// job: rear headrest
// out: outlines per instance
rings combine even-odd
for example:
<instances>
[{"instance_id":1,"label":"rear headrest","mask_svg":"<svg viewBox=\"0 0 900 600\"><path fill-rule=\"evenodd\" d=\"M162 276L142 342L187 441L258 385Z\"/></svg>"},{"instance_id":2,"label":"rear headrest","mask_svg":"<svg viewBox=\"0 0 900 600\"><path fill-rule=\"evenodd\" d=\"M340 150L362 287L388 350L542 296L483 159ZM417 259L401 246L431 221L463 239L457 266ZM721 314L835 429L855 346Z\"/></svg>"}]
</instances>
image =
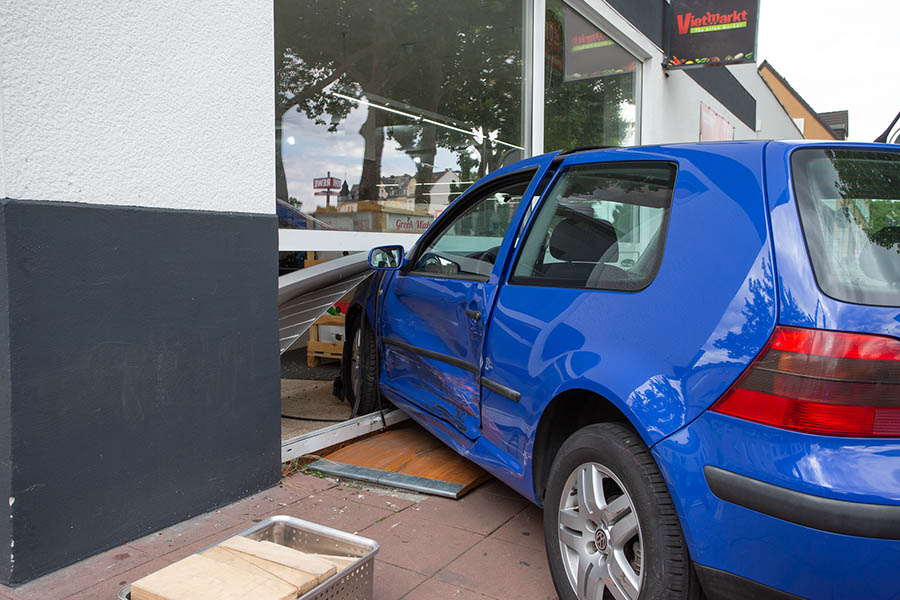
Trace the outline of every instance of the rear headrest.
<instances>
[{"instance_id":1,"label":"rear headrest","mask_svg":"<svg viewBox=\"0 0 900 600\"><path fill-rule=\"evenodd\" d=\"M605 220L597 220L586 218L579 219L570 217L557 224L551 235L549 246L550 253L554 258L570 262L598 262L603 258L604 262L616 262L618 258L618 244L616 231L611 223Z\"/></svg>"}]
</instances>

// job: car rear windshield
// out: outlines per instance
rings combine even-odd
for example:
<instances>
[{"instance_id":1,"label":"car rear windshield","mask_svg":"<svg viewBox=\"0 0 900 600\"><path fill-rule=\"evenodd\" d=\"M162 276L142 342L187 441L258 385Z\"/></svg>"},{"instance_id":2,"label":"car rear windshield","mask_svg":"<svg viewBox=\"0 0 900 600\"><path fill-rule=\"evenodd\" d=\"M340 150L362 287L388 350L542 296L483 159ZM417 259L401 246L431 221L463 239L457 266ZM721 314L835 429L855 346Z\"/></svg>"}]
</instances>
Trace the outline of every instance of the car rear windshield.
<instances>
[{"instance_id":1,"label":"car rear windshield","mask_svg":"<svg viewBox=\"0 0 900 600\"><path fill-rule=\"evenodd\" d=\"M792 173L801 221L816 279L823 292L838 300L865 305L900 306L900 152L829 149L802 149L792 155Z\"/></svg>"}]
</instances>

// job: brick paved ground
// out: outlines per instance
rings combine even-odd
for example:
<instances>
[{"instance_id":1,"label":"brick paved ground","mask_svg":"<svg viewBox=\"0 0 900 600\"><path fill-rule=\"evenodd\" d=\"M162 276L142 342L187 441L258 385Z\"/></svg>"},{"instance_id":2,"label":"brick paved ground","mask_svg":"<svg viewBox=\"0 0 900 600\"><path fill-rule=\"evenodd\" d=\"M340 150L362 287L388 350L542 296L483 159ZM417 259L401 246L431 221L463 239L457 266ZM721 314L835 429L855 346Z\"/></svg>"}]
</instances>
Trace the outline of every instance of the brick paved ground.
<instances>
[{"instance_id":1,"label":"brick paved ground","mask_svg":"<svg viewBox=\"0 0 900 600\"><path fill-rule=\"evenodd\" d=\"M378 540L381 548L376 558L375 600L491 600L555 600L544 553L540 511L498 481L488 482L458 501L433 497L384 495L383 491L341 486L332 481L296 473L280 485L219 510L199 516L91 558L14 589L0 586L0 597L12 600L114 599L124 585L244 529L259 520L278 513L294 516Z\"/></svg>"}]
</instances>

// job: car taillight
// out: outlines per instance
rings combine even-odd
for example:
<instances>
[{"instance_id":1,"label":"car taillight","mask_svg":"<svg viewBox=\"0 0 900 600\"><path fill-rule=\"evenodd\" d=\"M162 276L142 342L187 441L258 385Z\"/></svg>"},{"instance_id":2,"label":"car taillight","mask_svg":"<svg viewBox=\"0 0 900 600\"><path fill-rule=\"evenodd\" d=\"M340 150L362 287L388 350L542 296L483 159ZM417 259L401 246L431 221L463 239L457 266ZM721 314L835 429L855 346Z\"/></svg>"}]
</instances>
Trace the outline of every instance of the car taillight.
<instances>
[{"instance_id":1,"label":"car taillight","mask_svg":"<svg viewBox=\"0 0 900 600\"><path fill-rule=\"evenodd\" d=\"M779 326L761 354L741 377L711 409L716 412L780 428L818 435L856 437L900 437L900 341L889 337Z\"/></svg>"}]
</instances>

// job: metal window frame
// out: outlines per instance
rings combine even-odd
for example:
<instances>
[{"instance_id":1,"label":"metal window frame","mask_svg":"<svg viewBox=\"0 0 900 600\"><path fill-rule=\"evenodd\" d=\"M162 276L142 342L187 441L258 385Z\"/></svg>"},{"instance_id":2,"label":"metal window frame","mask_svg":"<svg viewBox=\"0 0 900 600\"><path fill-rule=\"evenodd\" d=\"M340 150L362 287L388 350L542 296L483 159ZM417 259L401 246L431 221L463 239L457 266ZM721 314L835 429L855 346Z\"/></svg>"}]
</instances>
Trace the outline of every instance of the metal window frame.
<instances>
[{"instance_id":1,"label":"metal window frame","mask_svg":"<svg viewBox=\"0 0 900 600\"><path fill-rule=\"evenodd\" d=\"M530 134L526 148L530 151L529 156L544 154L544 120L545 38L546 0L526 0L529 17L527 24L531 33L531 43L526 56L526 73L530 73L530 93L526 94L530 111Z\"/></svg>"},{"instance_id":2,"label":"metal window frame","mask_svg":"<svg viewBox=\"0 0 900 600\"><path fill-rule=\"evenodd\" d=\"M531 34L530 48L526 47L526 76L531 86L530 94L526 94L526 112L531 111L530 128L530 136L526 127L526 155L531 156L544 154L544 114L545 42L546 0L526 0L528 6L527 11L526 28L530 28ZM642 44L613 23L611 19L605 17L600 11L607 12L623 19L614 9L601 0L594 0L590 2L583 0L560 0L566 5L599 29L611 39L636 58L637 63L634 85L635 119L634 144L639 146L642 136L643 83L646 70L643 65L651 59L651 55Z\"/></svg>"}]
</instances>

